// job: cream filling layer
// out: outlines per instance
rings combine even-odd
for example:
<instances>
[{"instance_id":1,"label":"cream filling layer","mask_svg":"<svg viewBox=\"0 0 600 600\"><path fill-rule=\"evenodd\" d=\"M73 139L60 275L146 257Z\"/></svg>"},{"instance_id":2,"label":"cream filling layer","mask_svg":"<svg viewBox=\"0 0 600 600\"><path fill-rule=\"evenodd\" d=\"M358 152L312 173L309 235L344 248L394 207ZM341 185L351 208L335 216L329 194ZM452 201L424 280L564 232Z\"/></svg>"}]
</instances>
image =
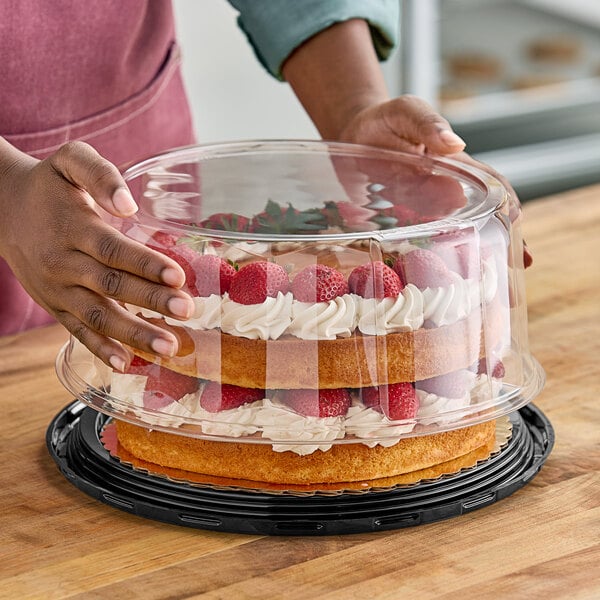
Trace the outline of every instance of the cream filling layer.
<instances>
[{"instance_id":1,"label":"cream filling layer","mask_svg":"<svg viewBox=\"0 0 600 600\"><path fill-rule=\"evenodd\" d=\"M491 258L483 261L482 280L464 279L454 272L450 286L429 288L422 290L411 284L406 285L397 298L370 299L347 293L328 302L306 303L295 300L290 292L267 298L262 304L244 305L231 300L227 293L203 298L194 298L195 310L194 316L186 321L177 320L154 311L132 305L126 305L127 309L148 318L164 318L168 324L202 330L219 329L228 334L251 339L274 340L285 334L308 340L330 340L340 337L347 337L357 330L366 335L383 335L403 331L413 331L420 328L426 320L436 327L452 324L468 316L484 302L490 302L496 294L498 285L496 262Z\"/></svg>"},{"instance_id":2,"label":"cream filling layer","mask_svg":"<svg viewBox=\"0 0 600 600\"><path fill-rule=\"evenodd\" d=\"M272 441L272 449L277 452L291 451L299 455L308 455L318 450L328 451L335 440L351 436L369 447L381 446L388 447L395 445L405 433L410 433L418 423L425 425L458 421L477 405L500 391L501 382L488 379L486 375L473 375L473 388L461 398L448 398L417 390L420 408L414 420L393 421L377 410L365 407L356 397L345 416L323 418L300 415L276 399L265 398L236 408L215 413L207 411L200 406L199 400L202 390L185 396L178 401L163 407L160 411L144 409L143 394L147 378L143 375L113 373L111 383L111 395L119 401L119 410L125 404L129 404L138 418L149 425L178 428L193 419L194 423L200 422L203 434L234 438L257 435Z\"/></svg>"}]
</instances>

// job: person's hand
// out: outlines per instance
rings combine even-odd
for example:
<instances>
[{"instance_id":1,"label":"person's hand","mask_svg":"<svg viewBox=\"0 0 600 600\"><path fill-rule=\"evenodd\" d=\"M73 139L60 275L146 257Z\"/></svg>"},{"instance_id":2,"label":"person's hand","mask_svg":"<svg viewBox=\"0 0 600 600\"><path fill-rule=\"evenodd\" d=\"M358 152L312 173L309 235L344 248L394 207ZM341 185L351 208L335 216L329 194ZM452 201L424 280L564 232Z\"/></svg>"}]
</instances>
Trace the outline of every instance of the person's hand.
<instances>
[{"instance_id":1,"label":"person's hand","mask_svg":"<svg viewBox=\"0 0 600 600\"><path fill-rule=\"evenodd\" d=\"M363 144L407 152L423 154L425 152L442 155L458 153L465 148L465 143L452 129L449 123L422 99L411 95L404 95L394 99L368 106L355 114L346 122L338 137L339 141Z\"/></svg>"},{"instance_id":2,"label":"person's hand","mask_svg":"<svg viewBox=\"0 0 600 600\"><path fill-rule=\"evenodd\" d=\"M145 307L176 318L187 318L193 313L193 300L179 288L184 284L185 276L180 266L169 258L127 238L103 221L99 214L98 206L118 217L128 217L138 210L118 169L99 155L92 147L81 142L70 142L46 159L38 161L3 143L0 200L0 252L29 294L95 354L114 368L124 371L130 360L130 354L119 342L159 355L172 356L177 352L178 341L171 333L147 323L126 311L118 302L126 302Z\"/></svg>"},{"instance_id":3,"label":"person's hand","mask_svg":"<svg viewBox=\"0 0 600 600\"><path fill-rule=\"evenodd\" d=\"M406 95L362 109L349 120L340 133L340 141L363 144L412 153L445 155L474 166L490 174L502 183L511 198L510 209L510 217L513 222L520 216L520 204L517 194L507 179L491 167L474 159L464 151L465 143L458 135L453 132L450 124L425 101L415 96ZM524 241L523 259L525 268L529 267L533 260L532 255ZM433 196L427 200L430 204L436 200Z\"/></svg>"}]
</instances>

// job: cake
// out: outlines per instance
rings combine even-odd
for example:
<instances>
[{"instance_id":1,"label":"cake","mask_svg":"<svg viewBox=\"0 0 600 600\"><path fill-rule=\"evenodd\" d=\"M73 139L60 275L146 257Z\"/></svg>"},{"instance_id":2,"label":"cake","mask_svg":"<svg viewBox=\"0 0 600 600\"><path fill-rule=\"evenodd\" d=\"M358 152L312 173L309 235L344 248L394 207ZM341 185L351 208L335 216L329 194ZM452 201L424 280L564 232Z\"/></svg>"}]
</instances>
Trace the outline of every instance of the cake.
<instances>
[{"instance_id":1,"label":"cake","mask_svg":"<svg viewBox=\"0 0 600 600\"><path fill-rule=\"evenodd\" d=\"M496 227L480 233L469 228L439 235L424 245L423 240L395 242L374 259L369 245L359 241L339 243L211 243L158 230L146 242L148 246L177 260L187 274L186 290L195 298L196 314L184 322L129 304L129 311L177 335L180 353L168 360L137 351L127 373L113 372L109 392L116 399L125 400L147 427L117 420L118 441L128 453L151 464L229 479L243 479L269 484L309 485L380 480L426 469L441 473L450 462L494 445L496 423L492 419L461 428L461 419L474 415L500 389L504 368L501 358L506 324L506 241Z\"/></svg>"},{"instance_id":2,"label":"cake","mask_svg":"<svg viewBox=\"0 0 600 600\"><path fill-rule=\"evenodd\" d=\"M472 166L455 161L346 144L300 141L261 141L179 149L134 165L123 174L141 210L129 219L111 221L125 236L177 261L186 275L185 289L193 299L196 312L184 321L133 304L123 304L132 315L172 332L179 341L177 355L166 359L130 347L132 360L125 372L114 371L88 352L88 359L70 348L58 370L64 382L80 399L113 418L117 457L134 466L164 475L170 469L189 481L281 490L365 489L433 477L475 465L496 448L503 423L495 421L531 398L535 385L526 388L532 367L527 362L522 253L517 204L498 181Z\"/></svg>"}]
</instances>

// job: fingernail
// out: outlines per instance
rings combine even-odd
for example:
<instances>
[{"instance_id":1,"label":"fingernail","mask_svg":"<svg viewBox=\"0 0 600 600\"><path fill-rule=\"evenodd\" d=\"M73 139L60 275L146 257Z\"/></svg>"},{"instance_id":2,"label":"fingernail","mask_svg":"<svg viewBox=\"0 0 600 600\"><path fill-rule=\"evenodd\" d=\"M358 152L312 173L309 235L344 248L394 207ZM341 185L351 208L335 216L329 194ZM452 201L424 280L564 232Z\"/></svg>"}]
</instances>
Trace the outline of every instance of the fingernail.
<instances>
[{"instance_id":1,"label":"fingernail","mask_svg":"<svg viewBox=\"0 0 600 600\"><path fill-rule=\"evenodd\" d=\"M131 194L127 188L118 187L113 194L112 201L114 206L123 216L129 216L137 212L138 208Z\"/></svg>"},{"instance_id":2,"label":"fingernail","mask_svg":"<svg viewBox=\"0 0 600 600\"><path fill-rule=\"evenodd\" d=\"M126 362L120 357L116 355L111 355L109 358L109 362L112 367L116 370L122 373L125 371L126 366Z\"/></svg>"},{"instance_id":3,"label":"fingernail","mask_svg":"<svg viewBox=\"0 0 600 600\"><path fill-rule=\"evenodd\" d=\"M167 304L169 309L172 314L181 317L185 318L189 318L193 314L195 307L193 301L187 299L176 297L172 297Z\"/></svg>"},{"instance_id":4,"label":"fingernail","mask_svg":"<svg viewBox=\"0 0 600 600\"><path fill-rule=\"evenodd\" d=\"M175 287L179 287L185 283L185 276L178 270L170 267L166 267L161 273L161 277L164 283L171 286Z\"/></svg>"},{"instance_id":5,"label":"fingernail","mask_svg":"<svg viewBox=\"0 0 600 600\"><path fill-rule=\"evenodd\" d=\"M165 356L170 357L174 356L175 352L175 345L172 341L162 338L155 338L151 344L152 349L158 354Z\"/></svg>"},{"instance_id":6,"label":"fingernail","mask_svg":"<svg viewBox=\"0 0 600 600\"><path fill-rule=\"evenodd\" d=\"M447 145L454 146L466 146L465 142L462 138L452 131L444 129L440 131L439 136L442 141Z\"/></svg>"}]
</instances>

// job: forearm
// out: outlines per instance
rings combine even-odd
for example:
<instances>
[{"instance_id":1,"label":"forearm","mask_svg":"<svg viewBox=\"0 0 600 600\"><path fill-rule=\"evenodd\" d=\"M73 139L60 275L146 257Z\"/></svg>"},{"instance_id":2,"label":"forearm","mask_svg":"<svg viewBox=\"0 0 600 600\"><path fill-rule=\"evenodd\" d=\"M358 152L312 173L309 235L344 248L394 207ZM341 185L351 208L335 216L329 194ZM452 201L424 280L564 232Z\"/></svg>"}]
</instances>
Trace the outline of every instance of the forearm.
<instances>
[{"instance_id":1,"label":"forearm","mask_svg":"<svg viewBox=\"0 0 600 600\"><path fill-rule=\"evenodd\" d=\"M283 74L324 139L338 139L345 125L364 108L389 100L389 93L372 43L368 23L359 19L353 19L333 25L312 37L296 49L285 62L282 69Z\"/></svg>"},{"instance_id":2,"label":"forearm","mask_svg":"<svg viewBox=\"0 0 600 600\"><path fill-rule=\"evenodd\" d=\"M0 211L2 215L0 219L0 256L4 257L5 251L4 246L8 239L7 231L4 226L9 227L11 208L15 201L15 178L21 170L36 163L36 159L20 151L0 136Z\"/></svg>"}]
</instances>

